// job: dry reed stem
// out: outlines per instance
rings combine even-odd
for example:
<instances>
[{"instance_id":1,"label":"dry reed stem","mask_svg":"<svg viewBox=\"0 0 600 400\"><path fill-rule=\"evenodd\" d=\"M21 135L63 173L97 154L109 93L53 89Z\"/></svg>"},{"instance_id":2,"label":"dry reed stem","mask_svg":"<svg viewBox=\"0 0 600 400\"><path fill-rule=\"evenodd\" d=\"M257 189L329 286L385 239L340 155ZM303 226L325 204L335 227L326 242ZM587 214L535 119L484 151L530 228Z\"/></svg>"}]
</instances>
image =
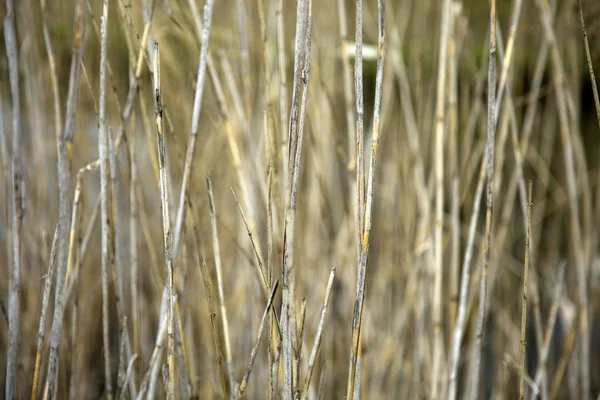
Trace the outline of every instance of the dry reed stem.
<instances>
[{"instance_id":1,"label":"dry reed stem","mask_svg":"<svg viewBox=\"0 0 600 400\"><path fill-rule=\"evenodd\" d=\"M17 47L17 38L15 26L15 13L13 0L6 0L6 15L4 19L4 34L9 73L11 103L12 109L12 141L11 176L9 181L11 186L10 213L12 237L12 272L9 277L8 324L9 333L8 338L5 394L7 399L15 398L17 391L17 371L21 313L20 301L21 285L21 231L22 221L25 211L25 189L24 174L21 155L21 112L19 88L19 59Z\"/></svg>"},{"instance_id":2,"label":"dry reed stem","mask_svg":"<svg viewBox=\"0 0 600 400\"><path fill-rule=\"evenodd\" d=\"M295 297L295 274L293 258L295 225L295 217L298 198L298 191L304 127L304 122L308 97L308 86L310 74L310 57L312 30L312 0L308 0L308 7L306 0L298 2L294 75L289 133L290 142L289 171L290 181L288 193L286 188L286 207L284 228L283 267L283 286L281 320L283 347L283 370L284 374L283 391L284 400L289 400L293 399L294 375L295 355L293 342L296 338ZM302 106L299 105L300 101L299 95L300 81L302 81ZM304 55L304 63L301 71L300 68L302 55ZM302 51L302 43L304 43L304 51Z\"/></svg>"},{"instance_id":3,"label":"dry reed stem","mask_svg":"<svg viewBox=\"0 0 600 400\"><path fill-rule=\"evenodd\" d=\"M294 350L294 367L295 375L293 381L294 385L293 390L294 399L299 399L300 395L300 389L299 385L301 365L302 357L303 339L305 323L306 311L306 297L303 297L301 302L300 313L300 317L298 335L296 339L296 347Z\"/></svg>"},{"instance_id":4,"label":"dry reed stem","mask_svg":"<svg viewBox=\"0 0 600 400\"><path fill-rule=\"evenodd\" d=\"M484 260L482 264L480 279L479 308L477 316L476 344L472 375L471 399L475 400L478 396L479 392L479 374L485 324L485 317L487 294L487 283L488 267L490 259L491 241L491 230L493 211L494 160L494 149L496 129L495 117L496 115L496 67L496 0L490 0L490 45L489 52L487 121L486 170L487 179L486 202L486 225L484 255Z\"/></svg>"},{"instance_id":5,"label":"dry reed stem","mask_svg":"<svg viewBox=\"0 0 600 400\"><path fill-rule=\"evenodd\" d=\"M227 314L223 284L223 276L220 252L219 240L217 228L216 205L214 201L211 181L209 175L205 174L209 200L213 250L214 254L219 304L225 348L226 363L229 382L229 391L230 395L234 393L234 386L235 380L233 374L233 366L231 344Z\"/></svg>"},{"instance_id":6,"label":"dry reed stem","mask_svg":"<svg viewBox=\"0 0 600 400\"><path fill-rule=\"evenodd\" d=\"M365 218L360 224L362 228L360 244L360 261L358 267L356 295L352 326L352 341L349 360L350 360L346 398L352 398L360 397L360 380L355 383L357 372L357 366L360 362L362 335L363 311L366 281L366 270L368 263L369 248L374 194L376 162L381 128L381 113L385 35L385 4L383 0L378 0L378 43L374 109L373 114L373 125L369 177L366 196L366 202L363 212L358 213ZM363 159L359 144L357 152L357 158ZM362 92L362 82L357 93L357 105L359 102L359 91ZM362 118L359 112L357 119L357 128ZM357 13L357 26L362 24L362 16L359 22ZM358 191L362 193L359 176ZM360 161L356 172L361 170ZM357 0L357 6L362 1ZM360 62L357 57L356 63Z\"/></svg>"},{"instance_id":7,"label":"dry reed stem","mask_svg":"<svg viewBox=\"0 0 600 400\"><path fill-rule=\"evenodd\" d=\"M45 277L45 281L42 299L42 303L38 333L36 351L34 374L31 396L31 400L34 400L38 398L38 389L40 368L42 351L45 332L46 313L52 284L52 276L55 268L57 248L58 227L56 227L51 250L48 271Z\"/></svg>"},{"instance_id":8,"label":"dry reed stem","mask_svg":"<svg viewBox=\"0 0 600 400\"><path fill-rule=\"evenodd\" d=\"M205 289L205 293L211 324L212 337L214 342L218 368L222 388L223 396L233 399L235 391L229 391L233 388L235 390L236 380L230 380L230 386L227 385L227 381L226 372L223 363L223 353L215 315L212 297L212 287L205 260L200 261L200 257L198 249L196 247L195 255L196 261L201 267L202 276ZM195 239L197 243L200 243L197 225L195 223L194 227Z\"/></svg>"},{"instance_id":9,"label":"dry reed stem","mask_svg":"<svg viewBox=\"0 0 600 400\"><path fill-rule=\"evenodd\" d=\"M86 8L83 4L83 0L79 0L75 10L73 45L64 128L62 135L57 138L58 155L59 207L58 242L57 275L55 294L55 304L50 345L50 351L47 376L44 393L44 399L52 398L54 393L54 378L57 372L58 354L61 335L65 303L64 302L63 294L66 281L66 274L68 251L68 235L70 212L69 190L70 180L70 166L72 155L72 147L76 118L76 108L78 95L86 20Z\"/></svg>"},{"instance_id":10,"label":"dry reed stem","mask_svg":"<svg viewBox=\"0 0 600 400\"><path fill-rule=\"evenodd\" d=\"M364 198L365 194L364 185L364 105L363 80L363 0L356 0L355 23L355 58L354 69L355 91L356 121L356 184L355 219L357 262L357 297L354 308L354 313L352 327L352 340L349 361L348 383L346 396L348 399L353 398L354 392L356 369L359 346L360 312L357 316L357 311L362 312L362 305L358 301L358 292L360 289L360 273L362 262L362 258L364 210Z\"/></svg>"},{"instance_id":11,"label":"dry reed stem","mask_svg":"<svg viewBox=\"0 0 600 400\"><path fill-rule=\"evenodd\" d=\"M160 58L159 47L158 43L154 41L153 52L153 70L154 92L154 99L156 122L157 151L159 160L160 184L160 194L162 217L163 242L165 257L165 268L168 305L167 310L167 331L168 345L167 352L168 376L171 391L167 393L167 398L171 400L176 394L175 380L176 382L174 355L175 355L174 342L175 301L174 284L174 273L172 256L173 242L169 213L169 208L168 187L166 165L166 141L163 122L163 107L161 93Z\"/></svg>"},{"instance_id":12,"label":"dry reed stem","mask_svg":"<svg viewBox=\"0 0 600 400\"><path fill-rule=\"evenodd\" d=\"M182 229L185 222L185 215L186 211L185 207L186 203L185 199L188 194L188 182L192 172L197 139L199 128L199 121L201 109L209 48L209 41L211 29L212 13L214 2L210 0L206 2L204 9L204 21L201 40L202 46L200 54L193 108L190 136L186 153L184 169L174 234L173 249L173 256L175 260L179 243Z\"/></svg>"},{"instance_id":13,"label":"dry reed stem","mask_svg":"<svg viewBox=\"0 0 600 400\"><path fill-rule=\"evenodd\" d=\"M332 289L334 279L336 271L335 265L331 270L321 311L313 345L308 363L308 369L303 388L302 389L302 399L305 400L308 398L308 390L312 376L315 363L321 344L323 327L326 314Z\"/></svg>"},{"instance_id":14,"label":"dry reed stem","mask_svg":"<svg viewBox=\"0 0 600 400\"><path fill-rule=\"evenodd\" d=\"M451 13L450 0L444 0L442 7L441 19L440 42L438 61L435 131L435 159L434 163L435 173L435 213L434 246L434 289L432 309L434 342L432 376L433 381L431 395L432 399L437 399L439 395L443 372L443 354L442 299L443 259L443 249L442 245L443 237L444 186L444 151L446 116L446 96L448 68L448 45L450 33Z\"/></svg>"},{"instance_id":15,"label":"dry reed stem","mask_svg":"<svg viewBox=\"0 0 600 400\"><path fill-rule=\"evenodd\" d=\"M266 318L268 313L272 306L273 301L280 281L276 280L273 285L271 292L268 298L268 301L262 316L256 341L252 349L250 359L248 363L239 387L237 395L237 399L243 399L243 398L254 362L255 361L258 350L264 331L264 327Z\"/></svg>"},{"instance_id":16,"label":"dry reed stem","mask_svg":"<svg viewBox=\"0 0 600 400\"><path fill-rule=\"evenodd\" d=\"M532 188L533 182L529 180L528 193L528 204L527 221L526 225L527 229L526 234L525 260L524 265L523 288L521 319L521 345L519 381L519 399L523 400L524 396L525 357L526 341L527 308L527 298L528 294L527 290L530 255L531 231L532 201Z\"/></svg>"},{"instance_id":17,"label":"dry reed stem","mask_svg":"<svg viewBox=\"0 0 600 400\"><path fill-rule=\"evenodd\" d=\"M102 243L101 249L102 259L102 270L101 274L102 280L102 319L104 366L105 389L107 399L112 399L112 380L110 364L111 364L109 331L109 316L108 293L109 287L108 274L108 270L110 262L110 253L111 217L109 206L110 191L109 184L109 175L110 171L109 161L108 134L105 120L106 100L106 67L108 32L107 28L108 20L108 0L103 0L103 13L101 17L101 47L100 68L99 123L98 144L100 164L101 208L101 221Z\"/></svg>"},{"instance_id":18,"label":"dry reed stem","mask_svg":"<svg viewBox=\"0 0 600 400\"><path fill-rule=\"evenodd\" d=\"M132 377L133 369L134 365L138 358L138 354L134 354L130 359L129 363L121 382L120 381L120 386L123 387L127 381L134 378ZM126 397L126 391L124 390L122 391L121 391L119 399L124 400ZM134 398L136 397L131 397Z\"/></svg>"},{"instance_id":19,"label":"dry reed stem","mask_svg":"<svg viewBox=\"0 0 600 400\"><path fill-rule=\"evenodd\" d=\"M449 157L451 196L451 237L449 298L448 305L448 311L450 323L450 329L456 320L459 291L460 235L460 172L458 166L458 141L457 137L458 125L458 58L460 39L458 32L458 24L462 6L458 2L453 2L450 22L448 50L448 73L449 77L447 105L448 109L449 149L448 153ZM446 390L445 382L441 381L444 387L443 394Z\"/></svg>"},{"instance_id":20,"label":"dry reed stem","mask_svg":"<svg viewBox=\"0 0 600 400\"><path fill-rule=\"evenodd\" d=\"M456 399L458 369L461 355L460 350L466 322L468 294L471 271L470 267L475 237L481 204L481 199L483 192L486 168L486 156L484 156L481 162L481 167L473 202L473 209L469 226L469 232L462 265L460 289L457 319L455 324L450 356L448 399L452 400Z\"/></svg>"}]
</instances>

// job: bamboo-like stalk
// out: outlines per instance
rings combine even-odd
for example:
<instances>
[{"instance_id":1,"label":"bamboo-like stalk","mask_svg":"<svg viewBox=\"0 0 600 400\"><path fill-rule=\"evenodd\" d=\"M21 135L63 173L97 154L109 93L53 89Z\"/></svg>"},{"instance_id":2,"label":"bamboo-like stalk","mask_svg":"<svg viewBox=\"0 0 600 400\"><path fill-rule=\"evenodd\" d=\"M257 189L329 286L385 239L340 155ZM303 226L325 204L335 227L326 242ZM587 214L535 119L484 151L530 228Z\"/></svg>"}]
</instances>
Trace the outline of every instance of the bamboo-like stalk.
<instances>
[{"instance_id":1,"label":"bamboo-like stalk","mask_svg":"<svg viewBox=\"0 0 600 400\"><path fill-rule=\"evenodd\" d=\"M264 327L266 318L275 296L278 286L279 282L277 279L274 284L262 317L261 320L257 337L257 339L252 349L250 359L248 363L239 387L237 395L237 399L243 399L252 368L258 352L258 348L260 344L264 331Z\"/></svg>"},{"instance_id":2,"label":"bamboo-like stalk","mask_svg":"<svg viewBox=\"0 0 600 400\"><path fill-rule=\"evenodd\" d=\"M165 255L165 267L167 280L166 284L168 293L167 300L168 305L167 310L167 334L168 342L167 353L168 375L170 387L167 393L167 398L170 399L176 395L175 381L176 382L174 357L175 353L174 344L174 307L175 297L174 288L172 252L173 246L169 212L169 205L166 164L166 150L163 120L163 107L161 94L160 57L159 46L157 42L154 42L153 49L153 69L154 91L154 100L156 120L157 148L159 162L160 182L160 192L162 216L163 239L163 243Z\"/></svg>"},{"instance_id":3,"label":"bamboo-like stalk","mask_svg":"<svg viewBox=\"0 0 600 400\"><path fill-rule=\"evenodd\" d=\"M444 360L443 355L442 297L443 264L443 223L444 201L444 150L446 118L446 95L448 68L448 44L450 32L451 13L450 0L444 0L442 7L439 56L438 61L438 70L435 133L434 141L435 145L435 218L434 241L434 268L435 272L433 302L432 306L433 320L434 347L433 352L432 386L431 397L436 400L439 395Z\"/></svg>"},{"instance_id":4,"label":"bamboo-like stalk","mask_svg":"<svg viewBox=\"0 0 600 400\"><path fill-rule=\"evenodd\" d=\"M50 346L50 351L46 382L44 392L44 399L53 398L55 384L54 377L57 371L58 353L61 335L64 311L64 289L66 281L66 275L68 251L68 235L70 216L70 201L69 197L70 173L70 166L72 155L72 147L76 118L76 111L84 42L87 10L82 0L78 0L76 7L74 22L75 26L73 40L73 45L65 119L64 129L61 136L57 138L58 156L59 206L58 241L57 276L55 295L55 304Z\"/></svg>"},{"instance_id":5,"label":"bamboo-like stalk","mask_svg":"<svg viewBox=\"0 0 600 400\"><path fill-rule=\"evenodd\" d=\"M519 399L522 400L524 397L524 387L525 365L526 334L527 314L527 298L528 294L527 290L530 254L531 230L532 200L532 188L533 182L529 180L528 195L528 202L527 225L525 254L523 286L521 329L521 347L519 381Z\"/></svg>"},{"instance_id":6,"label":"bamboo-like stalk","mask_svg":"<svg viewBox=\"0 0 600 400\"><path fill-rule=\"evenodd\" d=\"M38 390L40 367L45 331L45 325L47 308L52 284L52 278L56 262L58 227L56 227L52 244L52 251L51 249L48 271L45 277L45 281L42 299L42 303L38 333L35 362L33 383L31 395L31 400L34 400L38 398Z\"/></svg>"},{"instance_id":7,"label":"bamboo-like stalk","mask_svg":"<svg viewBox=\"0 0 600 400\"><path fill-rule=\"evenodd\" d=\"M476 345L472 373L471 398L474 400L478 398L479 390L479 373L481 361L481 356L485 323L485 315L487 295L487 283L488 267L490 259L491 235L491 230L493 211L494 158L494 151L496 128L495 120L496 110L496 0L490 0L490 46L489 50L487 122L486 167L487 186L486 191L486 224L484 254L480 277L479 309L477 314Z\"/></svg>"},{"instance_id":8,"label":"bamboo-like stalk","mask_svg":"<svg viewBox=\"0 0 600 400\"><path fill-rule=\"evenodd\" d=\"M283 391L284 400L291 400L293 396L293 382L294 348L293 341L296 337L296 324L294 303L295 293L295 275L293 259L295 216L298 197L300 166L308 90L308 85L310 74L310 57L312 26L312 0L298 1L298 9L296 29L296 39L294 77L289 133L289 174L290 178L289 193L286 186L286 208L284 230L283 269L283 285L281 317L281 322L283 345L283 370L284 374ZM302 95L302 106L300 107L299 89L301 78L303 82ZM304 55L303 67L301 72L302 55Z\"/></svg>"},{"instance_id":9,"label":"bamboo-like stalk","mask_svg":"<svg viewBox=\"0 0 600 400\"><path fill-rule=\"evenodd\" d=\"M12 235L12 273L9 280L8 321L9 336L8 341L5 394L7 399L15 398L17 391L17 369L21 312L20 304L21 282L21 227L25 209L25 186L21 154L21 115L19 85L19 74L17 42L17 37L15 28L16 20L13 0L6 0L6 16L4 20L4 35L8 62L12 113L12 153L10 186L11 190L10 211Z\"/></svg>"},{"instance_id":10,"label":"bamboo-like stalk","mask_svg":"<svg viewBox=\"0 0 600 400\"><path fill-rule=\"evenodd\" d=\"M227 313L223 284L223 275L221 261L219 241L217 228L216 207L213 196L212 184L209 175L206 173L206 181L209 199L213 249L214 253L219 303L224 342L225 342L225 351L227 371L229 382L230 395L235 392L234 383L232 354Z\"/></svg>"},{"instance_id":11,"label":"bamboo-like stalk","mask_svg":"<svg viewBox=\"0 0 600 400\"><path fill-rule=\"evenodd\" d=\"M364 215L364 221L360 224L363 228L360 242L360 262L358 268L356 296L354 307L352 327L352 342L350 352L350 357L347 392L347 398L355 398L357 393L360 398L360 390L355 391L355 387L361 383L355 384L357 365L361 352L363 309L365 295L366 277L366 270L368 263L370 233L372 224L372 215L375 179L375 172L381 125L381 113L385 35L385 4L383 0L378 0L378 43L374 109L373 126L369 175L364 213L359 212L359 216ZM357 110L362 110L362 83L357 84L357 103ZM357 129L362 123L361 111L358 111L357 120ZM356 158L362 160L362 152L359 144ZM357 13L357 26L362 27L362 15L359 22ZM362 127L358 131L357 136L362 137ZM360 74L356 74L358 83L358 76L362 81L362 70ZM361 160L357 168L357 174L361 169ZM362 190L359 182L358 187L359 197ZM358 58L358 44L356 64L360 62ZM357 0L357 7L361 1Z\"/></svg>"},{"instance_id":12,"label":"bamboo-like stalk","mask_svg":"<svg viewBox=\"0 0 600 400\"><path fill-rule=\"evenodd\" d=\"M101 247L102 261L102 330L104 357L104 369L105 387L107 399L112 399L112 385L109 326L109 292L108 270L110 263L110 245L111 223L112 217L109 207L110 194L109 181L110 168L109 164L108 133L105 119L106 107L106 68L108 33L108 0L103 0L103 13L101 19L101 41L99 107L99 123L98 144L100 164L101 210L101 221L102 243Z\"/></svg>"},{"instance_id":13,"label":"bamboo-like stalk","mask_svg":"<svg viewBox=\"0 0 600 400\"><path fill-rule=\"evenodd\" d=\"M191 128L186 155L176 222L175 227L173 243L173 258L176 259L177 250L180 241L182 228L185 222L186 204L185 198L188 194L188 183L192 172L197 139L199 128L199 120L201 109L209 50L209 41L211 29L212 13L214 1L210 0L206 2L204 9L204 21L202 33L202 45L198 67L197 80L193 108Z\"/></svg>"},{"instance_id":14,"label":"bamboo-like stalk","mask_svg":"<svg viewBox=\"0 0 600 400\"><path fill-rule=\"evenodd\" d=\"M305 400L308 398L308 388L309 388L315 363L321 344L322 333L326 314L331 293L333 283L336 271L335 265L331 270L322 307L313 345L308 363L308 370L302 391L302 399Z\"/></svg>"}]
</instances>

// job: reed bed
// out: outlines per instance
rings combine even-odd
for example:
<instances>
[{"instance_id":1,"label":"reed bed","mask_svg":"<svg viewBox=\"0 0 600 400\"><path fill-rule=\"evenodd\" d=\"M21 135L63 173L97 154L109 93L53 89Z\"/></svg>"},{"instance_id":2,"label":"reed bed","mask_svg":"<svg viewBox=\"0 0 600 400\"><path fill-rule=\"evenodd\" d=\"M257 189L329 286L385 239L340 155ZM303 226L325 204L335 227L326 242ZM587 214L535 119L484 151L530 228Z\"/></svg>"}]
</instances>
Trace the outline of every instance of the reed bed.
<instances>
[{"instance_id":1,"label":"reed bed","mask_svg":"<svg viewBox=\"0 0 600 400\"><path fill-rule=\"evenodd\" d=\"M364 399L597 399L600 394L600 104L596 82L600 8L594 0L477 1L471 0L339 0L335 2L264 0L102 0L6 0L1 4L0 101L0 276L0 396L9 399Z\"/></svg>"}]
</instances>

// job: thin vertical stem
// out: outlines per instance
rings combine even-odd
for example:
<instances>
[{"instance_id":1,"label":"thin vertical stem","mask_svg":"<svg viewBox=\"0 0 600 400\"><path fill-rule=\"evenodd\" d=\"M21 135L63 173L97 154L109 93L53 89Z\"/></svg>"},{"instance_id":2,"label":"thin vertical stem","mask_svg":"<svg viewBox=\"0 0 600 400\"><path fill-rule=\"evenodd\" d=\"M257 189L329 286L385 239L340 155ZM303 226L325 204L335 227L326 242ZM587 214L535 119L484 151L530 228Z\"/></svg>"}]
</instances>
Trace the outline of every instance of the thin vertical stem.
<instances>
[{"instance_id":1,"label":"thin vertical stem","mask_svg":"<svg viewBox=\"0 0 600 400\"><path fill-rule=\"evenodd\" d=\"M279 281L277 279L274 284L269 297L259 326L259 330L257 339L252 349L250 359L248 363L237 393L237 399L242 399L244 395L250 375L256 356L258 352L258 348L262 338L264 331L264 327L266 318L275 296L278 286Z\"/></svg>"},{"instance_id":2,"label":"thin vertical stem","mask_svg":"<svg viewBox=\"0 0 600 400\"><path fill-rule=\"evenodd\" d=\"M55 231L52 247L48 271L46 275L42 299L42 305L41 309L37 343L32 392L31 395L31 400L34 400L38 398L38 390L40 366L45 330L46 313L52 284L52 277L56 262L57 243L58 233L58 226Z\"/></svg>"},{"instance_id":3,"label":"thin vertical stem","mask_svg":"<svg viewBox=\"0 0 600 400\"><path fill-rule=\"evenodd\" d=\"M50 346L50 351L44 396L45 400L53 397L55 383L54 379L57 369L59 347L61 335L64 311L64 287L65 289L69 238L68 234L70 222L70 202L69 193L71 160L72 156L72 146L75 128L77 103L84 42L87 10L83 0L79 0L76 7L74 22L75 27L74 32L69 84L66 109L64 130L61 136L57 138L58 158L59 206L58 241L57 276L55 295L55 304Z\"/></svg>"},{"instance_id":4,"label":"thin vertical stem","mask_svg":"<svg viewBox=\"0 0 600 400\"><path fill-rule=\"evenodd\" d=\"M21 155L21 116L19 86L19 74L17 40L15 28L15 13L13 0L6 0L6 15L4 21L4 32L9 71L10 89L12 108L12 161L11 190L12 196L10 205L12 222L12 275L9 280L8 323L9 332L7 358L5 394L7 399L15 398L17 391L17 376L18 353L20 330L20 303L21 281L21 225L24 212L25 193L23 169Z\"/></svg>"},{"instance_id":5,"label":"thin vertical stem","mask_svg":"<svg viewBox=\"0 0 600 400\"><path fill-rule=\"evenodd\" d=\"M336 270L335 265L331 270L321 311L318 325L308 363L308 371L302 391L302 399L305 400L308 398L308 391L317 355L321 346L321 341L324 322L328 306Z\"/></svg>"},{"instance_id":6,"label":"thin vertical stem","mask_svg":"<svg viewBox=\"0 0 600 400\"><path fill-rule=\"evenodd\" d=\"M229 329L223 284L223 275L221 261L219 241L217 227L216 207L213 196L212 184L209 175L206 173L206 181L209 199L213 247L217 280L217 284L219 303L225 347L226 364L229 381L229 386L230 394L233 394L235 390L234 386L235 380L233 374L231 342L230 339Z\"/></svg>"},{"instance_id":7,"label":"thin vertical stem","mask_svg":"<svg viewBox=\"0 0 600 400\"><path fill-rule=\"evenodd\" d=\"M448 399L452 400L456 399L458 369L461 353L460 354L461 343L466 323L468 293L471 271L471 264L474 242L481 204L481 199L483 192L486 168L486 160L484 155L481 165L479 177L473 202L473 209L469 226L469 232L463 260L461 278L457 319L455 325L451 348L449 372L449 378Z\"/></svg>"},{"instance_id":8,"label":"thin vertical stem","mask_svg":"<svg viewBox=\"0 0 600 400\"><path fill-rule=\"evenodd\" d=\"M487 178L486 201L486 226L484 252L484 259L481 270L480 281L479 306L477 317L475 358L473 362L471 394L471 399L477 399L479 391L479 375L485 323L485 315L487 295L487 283L488 269L490 257L491 233L493 210L494 156L494 149L496 129L495 117L496 113L496 0L490 0L490 46L489 50L487 122L486 169Z\"/></svg>"},{"instance_id":9,"label":"thin vertical stem","mask_svg":"<svg viewBox=\"0 0 600 400\"><path fill-rule=\"evenodd\" d=\"M293 396L293 366L294 350L293 341L296 336L296 324L294 307L295 275L293 260L294 232L296 206L298 198L299 174L306 107L310 67L310 55L312 28L312 0L304 0L298 2L293 90L290 116L289 137L289 184L285 187L287 200L285 217L283 259L283 285L281 319L283 342L283 362L284 380L283 384L284 400L291 400ZM303 83L302 98L302 107L299 106L300 100L299 92L301 79ZM305 55L304 66L301 71L303 53ZM305 47L303 52L303 42Z\"/></svg>"},{"instance_id":10,"label":"thin vertical stem","mask_svg":"<svg viewBox=\"0 0 600 400\"><path fill-rule=\"evenodd\" d=\"M214 2L213 0L208 0L204 8L204 22L202 32L202 45L198 69L196 87L193 108L191 128L185 162L175 228L173 246L173 258L176 258L177 251L181 236L182 228L185 222L186 204L185 199L188 193L188 184L192 171L199 127L199 121L208 59L209 41L211 29L212 13Z\"/></svg>"},{"instance_id":11,"label":"thin vertical stem","mask_svg":"<svg viewBox=\"0 0 600 400\"><path fill-rule=\"evenodd\" d=\"M168 305L167 310L167 332L168 344L167 353L168 375L170 387L167 391L167 398L172 399L175 395L175 364L174 357L175 353L174 344L174 304L175 300L172 255L172 237L169 213L169 208L168 187L166 165L166 150L163 119L163 107L161 93L160 66L160 55L158 42L154 42L153 49L153 71L157 142L157 147L159 162L159 178L162 216L163 242L165 257L166 283L168 295L167 300Z\"/></svg>"},{"instance_id":12,"label":"thin vertical stem","mask_svg":"<svg viewBox=\"0 0 600 400\"><path fill-rule=\"evenodd\" d=\"M433 354L432 387L431 395L434 400L438 398L442 374L443 354L442 310L443 249L442 245L443 237L444 187L444 142L446 119L446 101L448 50L448 43L450 31L450 19L451 13L450 0L444 0L442 8L438 70L436 110L435 135L435 197L434 266L435 270L433 302L432 310L433 314L434 348Z\"/></svg>"},{"instance_id":13,"label":"thin vertical stem","mask_svg":"<svg viewBox=\"0 0 600 400\"><path fill-rule=\"evenodd\" d=\"M108 31L107 33L108 15L108 0L104 0L103 5L103 14L101 18L101 47L100 72L99 117L99 127L98 142L100 165L101 209L101 222L102 242L101 246L102 260L102 307L104 362L105 386L108 399L112 399L112 387L110 347L109 324L109 307L108 292L109 288L108 275L108 270L110 263L110 249L111 215L109 207L110 192L109 181L110 168L109 163L108 134L105 120L106 106L106 71L107 49Z\"/></svg>"},{"instance_id":14,"label":"thin vertical stem","mask_svg":"<svg viewBox=\"0 0 600 400\"><path fill-rule=\"evenodd\" d=\"M524 396L524 386L525 364L526 334L527 308L527 290L530 255L531 230L532 208L532 181L529 181L528 194L527 224L526 241L523 286L521 329L521 346L519 382L519 400L523 400Z\"/></svg>"},{"instance_id":15,"label":"thin vertical stem","mask_svg":"<svg viewBox=\"0 0 600 400\"><path fill-rule=\"evenodd\" d=\"M372 216L376 165L381 126L382 97L385 31L385 0L378 0L378 43L374 111L369 177L364 212L358 215L364 215L364 222L360 223L363 228L361 241L361 249L357 280L357 285L352 327L352 342L350 352L350 360L347 392L347 399L360 397L359 382L355 383L357 368L361 352L363 314L366 280L366 270L368 263L370 236L372 224ZM362 81L357 92L357 110L359 110L359 92L362 99ZM357 120L357 128L362 117L359 112ZM356 157L362 158L360 147ZM357 11L357 26L359 25ZM357 0L357 8L360 1ZM357 171L361 168L359 164ZM362 19L359 24L362 26ZM360 100L361 105L362 109L362 100Z\"/></svg>"}]
</instances>

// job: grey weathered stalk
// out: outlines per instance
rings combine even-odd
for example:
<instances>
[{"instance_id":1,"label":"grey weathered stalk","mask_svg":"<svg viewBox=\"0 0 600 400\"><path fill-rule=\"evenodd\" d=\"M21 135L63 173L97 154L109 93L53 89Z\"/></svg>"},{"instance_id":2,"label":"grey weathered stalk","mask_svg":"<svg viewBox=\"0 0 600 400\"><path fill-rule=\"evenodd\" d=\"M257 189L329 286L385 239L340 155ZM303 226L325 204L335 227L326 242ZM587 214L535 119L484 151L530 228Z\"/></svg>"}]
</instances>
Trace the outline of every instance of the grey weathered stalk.
<instances>
[{"instance_id":1,"label":"grey weathered stalk","mask_svg":"<svg viewBox=\"0 0 600 400\"><path fill-rule=\"evenodd\" d=\"M490 258L491 234L491 230L493 211L494 157L494 149L496 129L495 117L496 113L496 0L490 0L490 40L488 73L487 126L486 163L487 188L486 189L486 229L485 234L484 257L481 270L480 281L479 306L477 315L476 340L476 347L473 365L472 374L471 399L477 399L479 391L479 371L480 367L485 323L485 315L487 295L487 281L488 269Z\"/></svg>"},{"instance_id":2,"label":"grey weathered stalk","mask_svg":"<svg viewBox=\"0 0 600 400\"><path fill-rule=\"evenodd\" d=\"M354 390L360 386L360 382L355 383L357 366L360 362L362 335L363 311L366 281L366 272L368 261L374 194L376 165L381 127L383 76L385 37L385 5L384 0L378 0L378 43L374 109L373 114L373 126L369 175L364 213L359 214L364 216L361 246L360 262L358 266L356 297L354 307L352 327L352 341L349 360L350 360L347 393L347 399L360 397L360 389ZM357 94L357 110L359 97Z\"/></svg>"},{"instance_id":3,"label":"grey weathered stalk","mask_svg":"<svg viewBox=\"0 0 600 400\"><path fill-rule=\"evenodd\" d=\"M175 395L175 366L174 329L175 311L174 274L172 257L173 241L170 222L169 209L168 187L166 165L166 143L163 119L163 107L161 93L160 58L159 45L155 42L153 48L153 69L154 91L154 99L156 122L157 149L159 162L159 180L164 250L165 258L165 266L167 295L167 355L168 373L170 388L167 392L167 398L170 399Z\"/></svg>"},{"instance_id":4,"label":"grey weathered stalk","mask_svg":"<svg viewBox=\"0 0 600 400\"><path fill-rule=\"evenodd\" d=\"M298 2L296 28L294 75L289 129L288 133L289 141L288 155L289 165L288 169L289 179L284 182L284 190L286 198L286 207L284 229L283 267L283 278L281 320L281 325L283 344L283 365L284 379L283 386L284 400L291 400L293 396L293 366L294 348L293 341L296 335L294 304L295 274L293 261L294 225L298 191L298 180L303 135L303 131L298 127L300 104L300 83L303 79L303 104L306 104L308 84L310 59L311 29L311 11L310 0L303 0ZM304 67L302 70L302 60L305 53ZM300 124L303 128L302 116L300 116Z\"/></svg>"},{"instance_id":5,"label":"grey weathered stalk","mask_svg":"<svg viewBox=\"0 0 600 400\"><path fill-rule=\"evenodd\" d=\"M106 68L108 31L108 0L103 1L103 14L101 18L101 40L99 106L99 121L98 144L100 164L101 217L101 238L102 314L102 330L104 357L104 374L106 395L108 399L112 399L112 386L110 346L109 328L109 285L108 270L111 263L110 254L111 223L112 217L109 206L110 194L109 182L110 168L109 164L108 133L106 123Z\"/></svg>"},{"instance_id":6,"label":"grey weathered stalk","mask_svg":"<svg viewBox=\"0 0 600 400\"><path fill-rule=\"evenodd\" d=\"M12 109L12 149L10 186L11 190L10 213L12 232L12 270L9 276L8 323L9 334L8 339L5 394L7 399L15 398L17 391L17 371L20 328L21 257L21 225L24 214L25 193L24 178L21 154L21 114L19 88L19 74L17 42L17 37L15 27L16 19L13 0L6 0L6 15L4 19L4 36L8 62L11 101Z\"/></svg>"},{"instance_id":7,"label":"grey weathered stalk","mask_svg":"<svg viewBox=\"0 0 600 400\"><path fill-rule=\"evenodd\" d=\"M83 0L79 0L76 7L74 22L75 27L74 31L73 44L65 118L65 123L62 134L57 138L58 158L59 206L57 270L54 313L50 343L50 351L44 398L52 398L54 393L55 377L57 369L59 347L61 335L64 311L64 291L66 280L66 274L68 251L70 216L70 200L69 191L72 148L76 119L76 112L79 89L86 21L86 8Z\"/></svg>"}]
</instances>

